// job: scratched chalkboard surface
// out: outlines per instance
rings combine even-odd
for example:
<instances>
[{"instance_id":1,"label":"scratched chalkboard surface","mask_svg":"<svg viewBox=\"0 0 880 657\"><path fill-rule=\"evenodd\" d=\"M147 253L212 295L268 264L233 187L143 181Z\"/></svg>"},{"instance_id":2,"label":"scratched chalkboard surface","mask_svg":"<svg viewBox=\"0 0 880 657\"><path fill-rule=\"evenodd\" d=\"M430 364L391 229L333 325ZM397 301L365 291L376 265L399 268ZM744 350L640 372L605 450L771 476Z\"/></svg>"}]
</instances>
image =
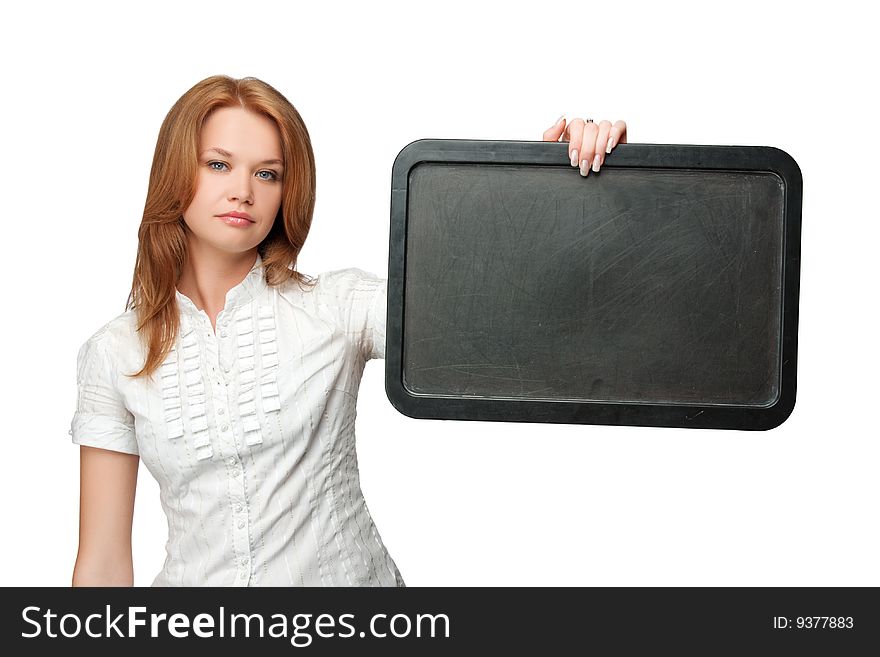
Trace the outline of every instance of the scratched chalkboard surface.
<instances>
[{"instance_id":1,"label":"scratched chalkboard surface","mask_svg":"<svg viewBox=\"0 0 880 657\"><path fill-rule=\"evenodd\" d=\"M699 428L768 429L786 420L794 405L801 190L800 172L790 156L774 148L623 144L608 155L601 171L584 178L568 162L564 143L421 140L400 151L393 174L386 378L388 397L402 413L423 418L622 424Z\"/></svg>"}]
</instances>

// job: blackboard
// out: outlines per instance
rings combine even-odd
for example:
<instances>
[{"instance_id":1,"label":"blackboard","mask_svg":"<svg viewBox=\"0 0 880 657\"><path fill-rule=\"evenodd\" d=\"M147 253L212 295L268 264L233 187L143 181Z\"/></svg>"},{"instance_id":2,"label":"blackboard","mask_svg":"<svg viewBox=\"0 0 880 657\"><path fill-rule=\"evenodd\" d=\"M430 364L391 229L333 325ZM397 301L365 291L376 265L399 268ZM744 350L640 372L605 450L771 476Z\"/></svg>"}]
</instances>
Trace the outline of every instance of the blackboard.
<instances>
[{"instance_id":1,"label":"blackboard","mask_svg":"<svg viewBox=\"0 0 880 657\"><path fill-rule=\"evenodd\" d=\"M418 140L400 151L393 168L386 349L386 392L394 407L413 418L583 423L730 429L768 429L780 425L794 409L800 238L801 174L792 157L771 147L621 144L608 156L600 172L584 177L568 163L567 145L558 143L460 140Z\"/></svg>"}]
</instances>

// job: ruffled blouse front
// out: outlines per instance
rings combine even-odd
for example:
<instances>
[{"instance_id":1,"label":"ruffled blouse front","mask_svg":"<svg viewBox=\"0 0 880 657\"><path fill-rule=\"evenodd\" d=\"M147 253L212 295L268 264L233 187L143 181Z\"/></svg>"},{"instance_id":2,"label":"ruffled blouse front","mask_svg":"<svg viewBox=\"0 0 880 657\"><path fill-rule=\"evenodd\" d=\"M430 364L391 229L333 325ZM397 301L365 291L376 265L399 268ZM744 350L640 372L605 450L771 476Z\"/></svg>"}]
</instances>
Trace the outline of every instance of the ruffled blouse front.
<instances>
[{"instance_id":1,"label":"ruffled blouse front","mask_svg":"<svg viewBox=\"0 0 880 657\"><path fill-rule=\"evenodd\" d=\"M182 323L175 345L156 373L149 379L126 377L142 368L146 353L136 332L136 313L128 311L104 325L81 346L77 362L78 401L70 432L74 443L138 455L158 482L169 529L164 568L154 579L153 586L405 586L397 567L386 550L368 510L360 488L355 447L356 397L366 360L384 357L386 280L354 267L320 274L314 287L303 291L295 281L269 287L260 255L244 280L229 290L214 329L207 314L180 292L175 293Z\"/></svg>"}]
</instances>

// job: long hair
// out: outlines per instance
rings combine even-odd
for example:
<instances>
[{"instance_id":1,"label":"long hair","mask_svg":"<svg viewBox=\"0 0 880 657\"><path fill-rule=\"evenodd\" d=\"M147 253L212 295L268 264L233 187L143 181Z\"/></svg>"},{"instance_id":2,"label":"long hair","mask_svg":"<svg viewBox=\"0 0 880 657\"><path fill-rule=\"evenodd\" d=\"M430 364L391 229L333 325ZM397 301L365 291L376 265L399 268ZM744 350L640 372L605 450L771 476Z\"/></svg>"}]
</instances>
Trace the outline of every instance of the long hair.
<instances>
[{"instance_id":1,"label":"long hair","mask_svg":"<svg viewBox=\"0 0 880 657\"><path fill-rule=\"evenodd\" d=\"M297 110L284 96L267 83L252 77L237 79L219 74L202 80L186 92L170 109L160 129L153 159L144 211L138 233L139 241L131 291L125 308L136 311L138 332L148 353L142 370L128 377L149 377L161 364L175 343L180 321L175 291L187 257L187 239L183 213L195 196L198 176L198 149L202 126L215 109L238 106L273 120L279 129L284 163L281 206L268 235L258 246L268 286L279 285L292 279L305 286L315 282L295 270L297 259L310 229L315 202L315 161L309 133Z\"/></svg>"}]
</instances>

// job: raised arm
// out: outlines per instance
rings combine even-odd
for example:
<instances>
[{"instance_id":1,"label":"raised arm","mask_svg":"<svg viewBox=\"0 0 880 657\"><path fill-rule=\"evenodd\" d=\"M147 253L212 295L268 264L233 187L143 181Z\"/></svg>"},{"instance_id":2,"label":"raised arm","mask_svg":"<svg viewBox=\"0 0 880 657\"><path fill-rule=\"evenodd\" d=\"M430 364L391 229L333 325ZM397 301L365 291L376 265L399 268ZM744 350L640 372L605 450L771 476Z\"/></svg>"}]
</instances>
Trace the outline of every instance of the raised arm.
<instances>
[{"instance_id":1,"label":"raised arm","mask_svg":"<svg viewBox=\"0 0 880 657\"><path fill-rule=\"evenodd\" d=\"M80 505L79 546L74 568L72 586L133 586L133 572L131 536L139 459L138 455L80 445Z\"/></svg>"}]
</instances>

